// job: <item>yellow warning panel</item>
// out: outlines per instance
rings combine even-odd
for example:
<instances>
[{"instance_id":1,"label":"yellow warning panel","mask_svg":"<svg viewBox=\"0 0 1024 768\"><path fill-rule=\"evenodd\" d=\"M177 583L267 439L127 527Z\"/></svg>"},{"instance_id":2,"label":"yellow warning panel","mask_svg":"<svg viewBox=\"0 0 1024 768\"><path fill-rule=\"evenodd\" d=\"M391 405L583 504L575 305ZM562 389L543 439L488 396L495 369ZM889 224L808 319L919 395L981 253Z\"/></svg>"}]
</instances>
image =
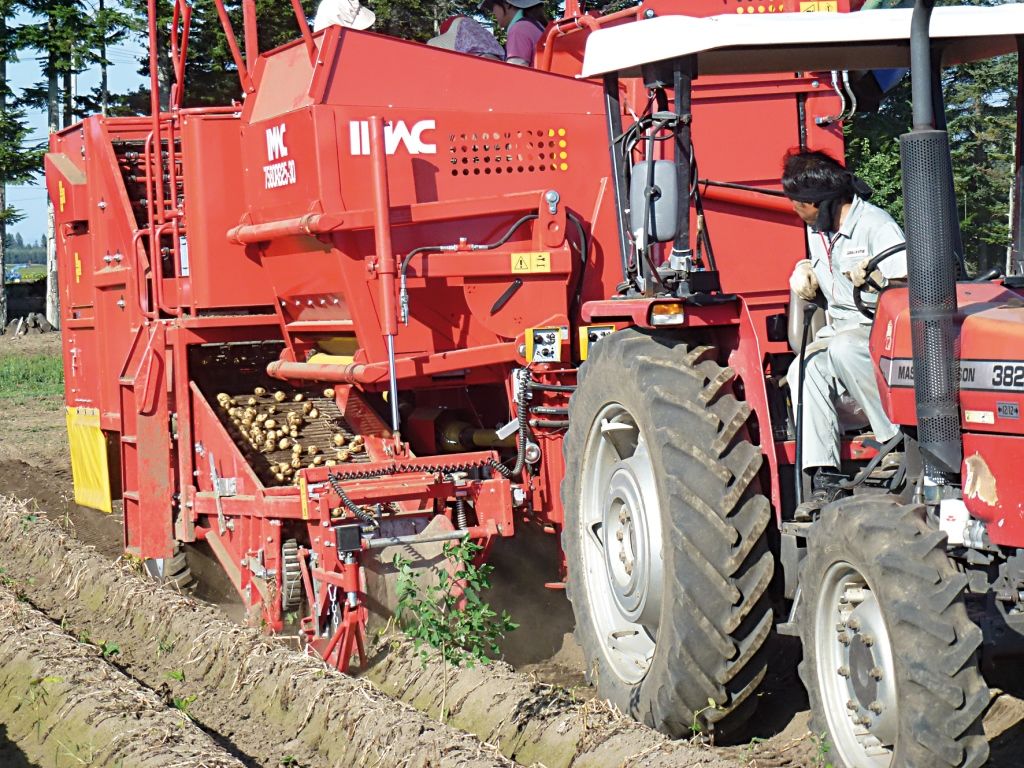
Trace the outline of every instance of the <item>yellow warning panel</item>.
<instances>
[{"instance_id":1,"label":"yellow warning panel","mask_svg":"<svg viewBox=\"0 0 1024 768\"><path fill-rule=\"evenodd\" d=\"M511 273L551 273L551 253L546 252L529 252L511 253Z\"/></svg>"},{"instance_id":2,"label":"yellow warning panel","mask_svg":"<svg viewBox=\"0 0 1024 768\"><path fill-rule=\"evenodd\" d=\"M838 13L838 0L813 0L809 2L806 1L800 2L799 7L800 12L825 12Z\"/></svg>"},{"instance_id":3,"label":"yellow warning panel","mask_svg":"<svg viewBox=\"0 0 1024 768\"><path fill-rule=\"evenodd\" d=\"M66 407L66 420L69 439L74 487L75 503L109 513L111 512L111 497L110 480L108 468L106 439L100 426L99 409Z\"/></svg>"}]
</instances>

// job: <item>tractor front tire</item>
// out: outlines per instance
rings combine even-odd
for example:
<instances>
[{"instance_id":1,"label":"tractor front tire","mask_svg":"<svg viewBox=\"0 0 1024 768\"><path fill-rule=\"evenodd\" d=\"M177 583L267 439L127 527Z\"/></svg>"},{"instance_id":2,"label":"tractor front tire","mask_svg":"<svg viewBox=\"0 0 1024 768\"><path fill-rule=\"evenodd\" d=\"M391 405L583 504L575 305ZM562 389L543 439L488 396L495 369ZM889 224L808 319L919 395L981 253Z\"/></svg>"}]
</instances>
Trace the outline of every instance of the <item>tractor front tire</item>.
<instances>
[{"instance_id":1,"label":"tractor front tire","mask_svg":"<svg viewBox=\"0 0 1024 768\"><path fill-rule=\"evenodd\" d=\"M562 539L568 565L567 591L576 616L576 637L586 655L588 675L602 697L642 722L672 736L692 736L695 730L712 731L720 742L739 738L756 702L755 694L766 675L766 645L774 623L767 593L775 562L765 539L772 511L757 482L763 455L748 437L749 406L733 394L734 371L715 362L715 350L629 329L602 338L580 370L577 388L570 401L570 426L563 446L567 472L561 488L565 517Z\"/></svg>"},{"instance_id":2,"label":"tractor front tire","mask_svg":"<svg viewBox=\"0 0 1024 768\"><path fill-rule=\"evenodd\" d=\"M888 496L850 497L827 506L809 533L807 555L800 575L801 603L798 609L803 653L800 672L811 702L812 729L828 744L827 762L846 768L968 768L985 764L989 748L981 729L981 718L989 700L989 692L978 668L978 651L983 633L969 618L962 597L968 578L957 571L945 552L946 535L926 522L923 506L903 505Z\"/></svg>"}]
</instances>

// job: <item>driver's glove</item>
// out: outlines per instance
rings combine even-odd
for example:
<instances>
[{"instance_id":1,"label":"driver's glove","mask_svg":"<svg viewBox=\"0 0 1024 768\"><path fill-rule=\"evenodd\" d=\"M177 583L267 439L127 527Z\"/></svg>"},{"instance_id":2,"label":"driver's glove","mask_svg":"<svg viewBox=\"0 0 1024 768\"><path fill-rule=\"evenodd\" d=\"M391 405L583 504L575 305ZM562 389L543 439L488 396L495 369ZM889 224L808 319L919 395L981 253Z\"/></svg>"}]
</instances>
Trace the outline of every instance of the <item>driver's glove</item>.
<instances>
[{"instance_id":1,"label":"driver's glove","mask_svg":"<svg viewBox=\"0 0 1024 768\"><path fill-rule=\"evenodd\" d=\"M798 297L806 301L813 301L819 288L818 282L810 261L806 259L797 262L790 278L790 288Z\"/></svg>"},{"instance_id":2,"label":"driver's glove","mask_svg":"<svg viewBox=\"0 0 1024 768\"><path fill-rule=\"evenodd\" d=\"M871 258L865 258L852 269L847 275L850 279L854 287L859 287L866 284L868 277L867 268ZM886 281L884 275L876 268L871 274L872 281L877 285L884 286ZM873 292L874 288L868 284L865 289L866 290Z\"/></svg>"}]
</instances>

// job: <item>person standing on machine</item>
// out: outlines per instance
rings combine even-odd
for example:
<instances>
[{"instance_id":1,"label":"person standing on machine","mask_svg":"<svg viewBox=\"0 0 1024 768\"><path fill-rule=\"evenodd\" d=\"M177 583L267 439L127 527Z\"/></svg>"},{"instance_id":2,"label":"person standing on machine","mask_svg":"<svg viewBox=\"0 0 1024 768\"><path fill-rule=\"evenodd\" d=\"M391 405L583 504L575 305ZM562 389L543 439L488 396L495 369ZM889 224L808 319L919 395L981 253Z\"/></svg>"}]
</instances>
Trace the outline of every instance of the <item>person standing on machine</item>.
<instances>
[{"instance_id":1,"label":"person standing on machine","mask_svg":"<svg viewBox=\"0 0 1024 768\"><path fill-rule=\"evenodd\" d=\"M477 8L482 12L490 12L499 28L507 29L506 52L506 62L523 66L533 66L536 48L547 25L547 20L541 0L483 0Z\"/></svg>"},{"instance_id":2,"label":"person standing on machine","mask_svg":"<svg viewBox=\"0 0 1024 768\"><path fill-rule=\"evenodd\" d=\"M782 179L783 191L808 229L809 258L797 262L790 279L791 290L805 301L814 301L820 292L825 301L827 320L805 352L806 377L802 390L802 467L810 479L812 495L797 512L804 517L828 501L828 476L839 472L841 428L837 405L842 395L849 395L859 405L878 441L885 444L897 437L899 430L884 413L868 346L871 320L859 311L854 300L854 288L865 284L867 263L875 256L905 241L902 230L888 213L867 201L872 192L868 185L823 152L793 151L785 158ZM906 253L901 250L882 261L872 276L877 284L906 279ZM788 380L795 410L798 406L800 355L789 368Z\"/></svg>"}]
</instances>

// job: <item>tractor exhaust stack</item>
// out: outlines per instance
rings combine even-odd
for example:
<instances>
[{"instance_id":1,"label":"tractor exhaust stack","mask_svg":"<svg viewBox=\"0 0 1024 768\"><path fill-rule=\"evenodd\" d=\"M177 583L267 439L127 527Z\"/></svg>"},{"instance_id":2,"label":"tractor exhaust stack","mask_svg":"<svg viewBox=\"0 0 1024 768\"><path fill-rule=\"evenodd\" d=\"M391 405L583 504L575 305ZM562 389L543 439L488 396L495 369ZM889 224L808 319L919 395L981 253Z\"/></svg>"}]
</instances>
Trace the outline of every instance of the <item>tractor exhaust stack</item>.
<instances>
[{"instance_id":1,"label":"tractor exhaust stack","mask_svg":"<svg viewBox=\"0 0 1024 768\"><path fill-rule=\"evenodd\" d=\"M934 0L916 0L911 31L911 67L913 102L913 129L900 137L908 260L909 293L919 445L923 456L926 490L944 484L946 476L959 474L962 455L959 406L959 362L954 234L960 225L955 218L951 172L947 131L935 129L929 25ZM939 499L925 498L936 503Z\"/></svg>"}]
</instances>

